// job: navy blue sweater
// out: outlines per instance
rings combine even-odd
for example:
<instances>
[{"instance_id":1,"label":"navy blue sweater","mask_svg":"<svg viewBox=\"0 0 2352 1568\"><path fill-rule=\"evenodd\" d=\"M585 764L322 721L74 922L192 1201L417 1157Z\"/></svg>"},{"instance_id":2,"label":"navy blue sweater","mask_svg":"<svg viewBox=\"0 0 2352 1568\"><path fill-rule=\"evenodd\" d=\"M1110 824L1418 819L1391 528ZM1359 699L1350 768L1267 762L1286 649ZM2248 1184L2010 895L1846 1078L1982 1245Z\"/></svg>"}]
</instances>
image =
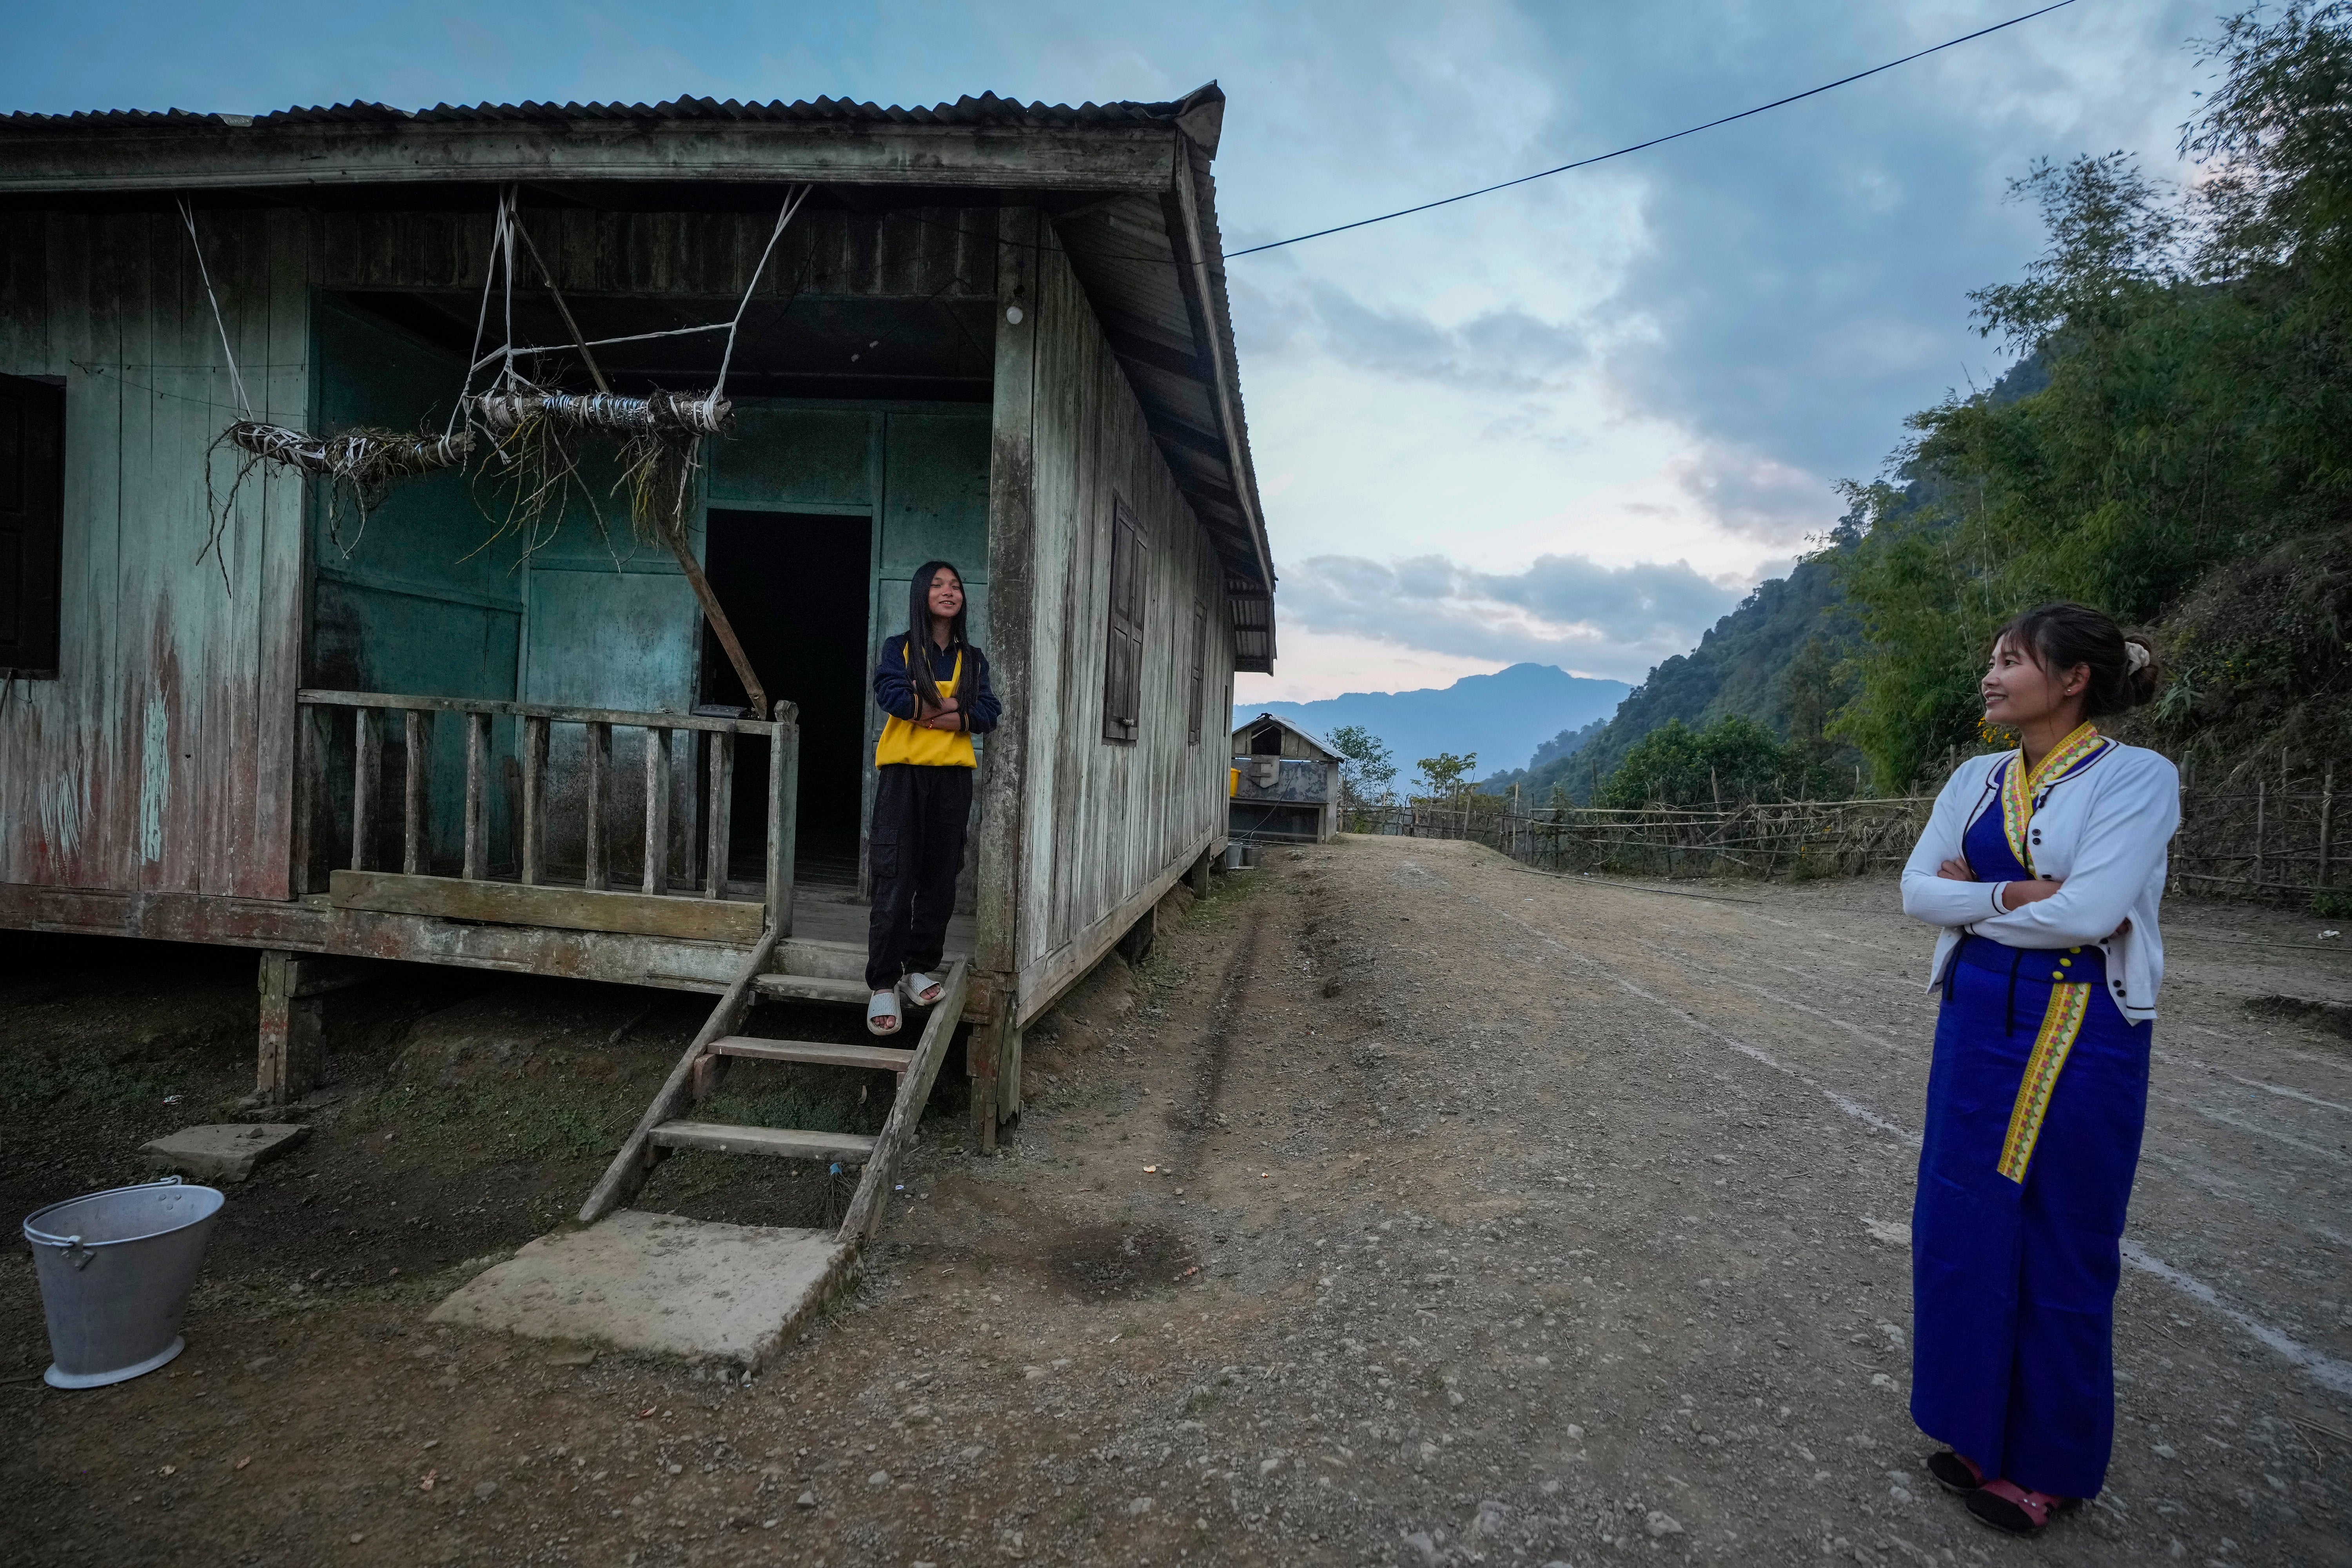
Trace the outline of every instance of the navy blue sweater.
<instances>
[{"instance_id":1,"label":"navy blue sweater","mask_svg":"<svg viewBox=\"0 0 2352 1568\"><path fill-rule=\"evenodd\" d=\"M919 700L907 660L908 637L902 633L884 642L872 685L877 703L888 714L911 722L918 718ZM989 685L987 662L980 648L964 646L963 668L956 696L966 731L984 734L997 727L1002 705ZM958 649L927 642L934 683L945 684L954 674Z\"/></svg>"}]
</instances>

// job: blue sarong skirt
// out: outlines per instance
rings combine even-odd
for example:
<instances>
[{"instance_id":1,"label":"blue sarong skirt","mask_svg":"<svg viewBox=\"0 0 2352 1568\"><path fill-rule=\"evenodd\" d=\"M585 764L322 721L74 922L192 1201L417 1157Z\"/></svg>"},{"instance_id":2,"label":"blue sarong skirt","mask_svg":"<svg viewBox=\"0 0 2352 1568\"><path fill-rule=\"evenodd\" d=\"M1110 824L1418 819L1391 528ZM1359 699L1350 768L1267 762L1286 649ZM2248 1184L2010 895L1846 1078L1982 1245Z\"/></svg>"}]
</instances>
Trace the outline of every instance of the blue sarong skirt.
<instances>
[{"instance_id":1,"label":"blue sarong skirt","mask_svg":"<svg viewBox=\"0 0 2352 1568\"><path fill-rule=\"evenodd\" d=\"M1985 1473L2052 1496L2088 1498L2101 1489L2114 1430L2113 1304L2119 1279L2119 1247L2144 1128L2152 1026L2130 1025L2113 1004L2099 948L2021 951L1971 935L1950 958L1934 1044L1914 1217L1914 1369L1911 1413L1922 1430L1978 1464Z\"/></svg>"}]
</instances>

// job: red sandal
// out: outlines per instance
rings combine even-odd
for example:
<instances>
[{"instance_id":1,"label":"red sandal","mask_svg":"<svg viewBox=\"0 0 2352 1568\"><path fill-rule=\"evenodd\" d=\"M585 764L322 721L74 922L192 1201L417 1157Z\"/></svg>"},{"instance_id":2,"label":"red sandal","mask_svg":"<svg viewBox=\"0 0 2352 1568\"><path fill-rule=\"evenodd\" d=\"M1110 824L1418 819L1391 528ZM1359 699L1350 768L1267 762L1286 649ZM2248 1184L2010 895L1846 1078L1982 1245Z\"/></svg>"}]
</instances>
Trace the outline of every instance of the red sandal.
<instances>
[{"instance_id":1,"label":"red sandal","mask_svg":"<svg viewBox=\"0 0 2352 1568\"><path fill-rule=\"evenodd\" d=\"M2005 1478L1986 1482L1969 1495L1967 1505L1969 1512L1982 1522L2011 1534L2032 1536L2045 1529L2053 1516L2076 1507L2078 1500L2024 1489Z\"/></svg>"}]
</instances>

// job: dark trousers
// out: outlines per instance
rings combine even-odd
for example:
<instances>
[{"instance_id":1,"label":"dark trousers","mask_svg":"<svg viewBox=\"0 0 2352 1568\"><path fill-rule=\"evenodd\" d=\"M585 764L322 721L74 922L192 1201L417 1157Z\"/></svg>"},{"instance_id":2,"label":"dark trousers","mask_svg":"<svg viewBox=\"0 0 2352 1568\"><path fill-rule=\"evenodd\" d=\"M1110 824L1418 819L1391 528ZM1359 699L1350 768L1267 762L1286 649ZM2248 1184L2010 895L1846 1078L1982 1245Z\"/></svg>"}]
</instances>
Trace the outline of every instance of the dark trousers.
<instances>
[{"instance_id":1,"label":"dark trousers","mask_svg":"<svg viewBox=\"0 0 2352 1568\"><path fill-rule=\"evenodd\" d=\"M889 990L906 972L933 972L940 965L963 854L975 771L971 767L900 764L878 767L870 838L871 908L866 982L873 991Z\"/></svg>"}]
</instances>

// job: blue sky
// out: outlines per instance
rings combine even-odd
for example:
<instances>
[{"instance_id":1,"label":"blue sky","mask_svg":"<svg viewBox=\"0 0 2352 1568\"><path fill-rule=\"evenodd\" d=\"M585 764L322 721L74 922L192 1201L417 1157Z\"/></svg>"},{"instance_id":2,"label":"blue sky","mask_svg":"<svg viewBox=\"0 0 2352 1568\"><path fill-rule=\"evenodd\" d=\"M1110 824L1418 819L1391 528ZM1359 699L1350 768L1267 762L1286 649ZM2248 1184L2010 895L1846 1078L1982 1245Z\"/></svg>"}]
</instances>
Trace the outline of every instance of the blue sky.
<instances>
[{"instance_id":1,"label":"blue sky","mask_svg":"<svg viewBox=\"0 0 2352 1568\"><path fill-rule=\"evenodd\" d=\"M2002 198L2033 158L2130 148L2166 174L2204 70L2187 47L2216 11L2171 0L2084 0L2054 15L1740 125L1444 210L1232 263L1244 387L1282 587L1282 658L1274 677L1244 677L1238 701L1433 684L1525 658L1637 681L1835 521L1835 479L1872 477L1901 438L1904 415L1999 374L2002 356L1969 329L1967 290L2011 277L2040 242L2031 214ZM0 110L135 107L247 111L361 98L408 106L483 100L821 97L922 104L983 90L1055 101L1168 98L1215 78L1231 99L1216 170L1226 242L1234 249L1538 169L1785 95L2033 7L2021 0L1454 4L698 5L227 5L127 0L110 6L16 6L0 70Z\"/></svg>"}]
</instances>

